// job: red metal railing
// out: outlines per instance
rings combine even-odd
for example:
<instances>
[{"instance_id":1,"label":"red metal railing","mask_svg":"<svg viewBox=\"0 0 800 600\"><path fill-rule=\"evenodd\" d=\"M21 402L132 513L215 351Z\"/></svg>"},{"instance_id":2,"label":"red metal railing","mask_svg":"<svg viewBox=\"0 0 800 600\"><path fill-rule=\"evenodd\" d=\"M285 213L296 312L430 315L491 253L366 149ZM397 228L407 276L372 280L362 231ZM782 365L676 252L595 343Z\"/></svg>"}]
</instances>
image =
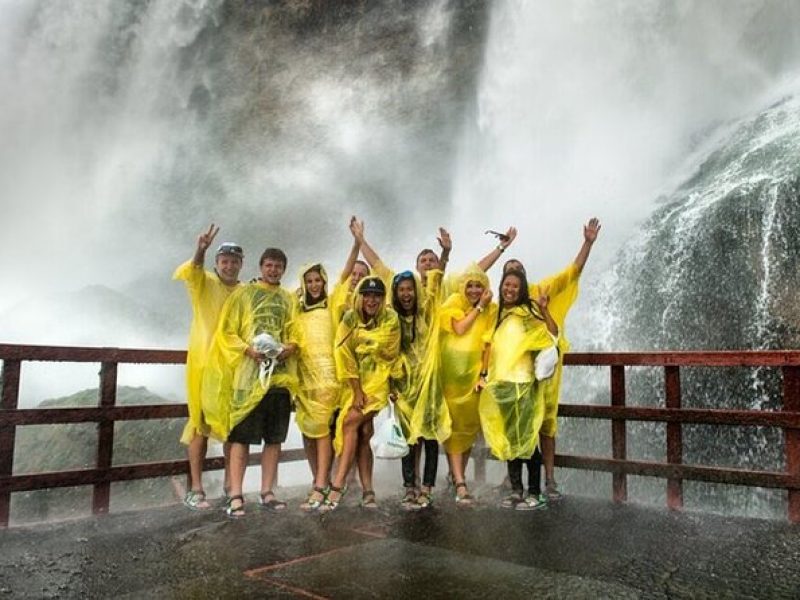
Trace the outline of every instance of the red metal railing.
<instances>
[{"instance_id":1,"label":"red metal railing","mask_svg":"<svg viewBox=\"0 0 800 600\"><path fill-rule=\"evenodd\" d=\"M627 501L627 475L667 478L667 506L676 510L683 506L682 481L688 480L783 489L788 490L788 517L791 522L800 522L800 351L719 351L711 352L584 353L566 354L565 365L596 366L610 366L611 406L595 405L561 404L558 416L567 417L612 420L612 458L565 455L556 455L556 465L561 467L611 472L613 476L613 497L616 502ZM782 428L784 432L786 472L762 471L683 464L682 429L683 424L702 424L736 426L762 426ZM782 373L782 411L703 409L681 408L680 367L767 367L780 368ZM666 404L664 408L626 406L625 371L626 366L663 367ZM626 421L666 422L666 462L626 460Z\"/></svg>"},{"instance_id":2,"label":"red metal railing","mask_svg":"<svg viewBox=\"0 0 800 600\"><path fill-rule=\"evenodd\" d=\"M0 527L8 526L11 493L49 488L93 485L92 508L94 514L108 513L110 501L110 487L113 482L186 474L188 470L188 460L178 460L113 466L114 422L187 417L187 407L183 405L116 406L117 368L120 363L145 364L184 364L186 351L72 347L58 347L0 344L0 358L3 362L2 379L2 395L0 399ZM95 468L19 475L13 475L14 454L16 427L26 425L76 423L97 423L98 439ZM98 406L89 408L18 409L21 364L25 361L69 362L100 363ZM280 461L300 460L306 458L303 449L282 451ZM206 458L204 470L218 470L224 467L223 457ZM261 456L252 453L248 463L257 465Z\"/></svg>"},{"instance_id":3,"label":"red metal railing","mask_svg":"<svg viewBox=\"0 0 800 600\"><path fill-rule=\"evenodd\" d=\"M627 475L634 475L667 478L667 505L676 509L682 506L682 481L693 480L784 489L788 491L788 517L793 522L800 522L800 351L735 352L574 353L565 356L565 365L610 367L611 405L561 404L558 415L565 417L612 420L612 458L560 454L555 457L559 467L612 472L614 501L627 501ZM180 364L185 361L185 351L100 348L28 346L0 344L0 358L3 362L2 395L0 402L0 527L8 524L11 493L47 488L86 485L93 485L93 513L102 514L108 512L111 482L184 474L189 464L184 460L112 466L114 421L185 417L187 413L184 405L116 406L117 365L121 363ZM682 464L682 424L779 427L784 430L786 472L760 471ZM680 367L776 367L781 369L783 378L783 405L781 411L698 409L681 408ZM96 422L98 430L96 468L34 474L12 475L16 427L23 425ZM98 406L89 408L18 409L18 400L21 365L23 361L95 362L101 364ZM664 368L666 400L665 408L625 406L625 366L655 366ZM667 462L626 460L626 421L653 421L667 423ZM281 461L300 460L304 457L302 449L282 452ZM206 470L222 469L222 457L206 459ZM476 477L483 471L483 461L476 455ZM250 464L258 463L258 455L251 455Z\"/></svg>"}]
</instances>

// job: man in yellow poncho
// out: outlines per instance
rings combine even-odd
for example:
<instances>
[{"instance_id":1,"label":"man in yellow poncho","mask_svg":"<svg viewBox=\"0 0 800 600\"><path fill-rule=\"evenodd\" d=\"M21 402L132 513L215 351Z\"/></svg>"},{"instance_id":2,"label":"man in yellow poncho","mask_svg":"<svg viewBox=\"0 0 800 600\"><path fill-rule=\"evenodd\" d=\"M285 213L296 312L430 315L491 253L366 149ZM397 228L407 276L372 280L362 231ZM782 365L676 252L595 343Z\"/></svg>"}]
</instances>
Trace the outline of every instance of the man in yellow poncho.
<instances>
[{"instance_id":1,"label":"man in yellow poncho","mask_svg":"<svg viewBox=\"0 0 800 600\"><path fill-rule=\"evenodd\" d=\"M272 490L276 475L280 448L287 435L291 409L291 396L297 392L297 380L294 356L297 350L295 323L297 312L297 296L279 285L287 263L285 254L277 248L267 248L260 258L261 279L243 286L231 295L223 308L203 381L203 411L212 436L231 442L231 495L227 511L230 517L244 516L242 486L250 445L265 442L261 460L262 474L260 506L273 511L285 510L286 504L277 500Z\"/></svg>"},{"instance_id":2,"label":"man in yellow poncho","mask_svg":"<svg viewBox=\"0 0 800 600\"><path fill-rule=\"evenodd\" d=\"M540 491L540 467L543 461L545 469L545 498L550 501L556 501L562 498L557 485L554 474L555 438L557 431L557 418L563 363L563 356L569 349L569 344L564 333L566 316L577 297L579 289L579 279L601 227L598 218L591 218L583 229L584 240L573 262L560 272L529 285L529 296L534 299L545 292L550 297L549 310L560 331L558 346L559 358L555 373L545 384L545 412L540 434L541 452L537 450L529 466L531 476L529 491L532 495L538 495ZM519 260L511 259L504 264L504 272L513 269L525 272L525 268Z\"/></svg>"},{"instance_id":3,"label":"man in yellow poncho","mask_svg":"<svg viewBox=\"0 0 800 600\"><path fill-rule=\"evenodd\" d=\"M539 432L544 415L544 383L536 380L534 374L534 358L541 351L557 343L558 328L548 310L548 297L543 293L534 304L528 296L527 282L523 271L509 270L504 274L500 287L500 304L497 323L483 356L480 383L481 391L479 411L484 437L494 456L508 462L508 473L513 493L500 504L506 508L531 509L544 505L535 496L523 499L522 464L530 459L538 443Z\"/></svg>"},{"instance_id":4,"label":"man in yellow poncho","mask_svg":"<svg viewBox=\"0 0 800 600\"><path fill-rule=\"evenodd\" d=\"M238 277L242 266L244 254L240 245L233 243L222 243L216 252L214 273L204 270L205 254L219 231L213 223L207 231L199 236L193 258L176 269L172 279L184 281L190 298L193 315L188 346L186 366L187 396L189 419L182 433L181 442L187 445L190 466L189 489L184 498L184 504L191 509L208 509L212 507L207 501L202 482L203 463L207 452L207 439L209 432L202 415L201 398L202 374L222 307L229 296L239 285ZM224 488L229 488L227 463L226 464ZM226 463L228 452L226 447Z\"/></svg>"},{"instance_id":5,"label":"man in yellow poncho","mask_svg":"<svg viewBox=\"0 0 800 600\"><path fill-rule=\"evenodd\" d=\"M353 293L361 279L371 274L368 263L358 259L360 248L360 242L355 237L344 268L330 293L330 304L334 321L338 325L343 315L352 305ZM355 216L351 216L349 225L351 233L358 222Z\"/></svg>"},{"instance_id":6,"label":"man in yellow poncho","mask_svg":"<svg viewBox=\"0 0 800 600\"><path fill-rule=\"evenodd\" d=\"M440 336L440 376L442 391L452 422L452 434L444 443L456 493L456 502L462 505L473 504L473 498L468 491L465 478L466 465L473 445L480 430L480 422L478 406L479 395L476 389L479 379L483 349L490 336L496 322L497 308L491 301L492 296L487 275L479 265L471 265L461 274L457 292L450 295L439 310Z\"/></svg>"},{"instance_id":7,"label":"man in yellow poncho","mask_svg":"<svg viewBox=\"0 0 800 600\"><path fill-rule=\"evenodd\" d=\"M372 453L366 451L373 431L372 422L374 417L388 402L390 377L393 373L400 349L400 328L397 315L385 302L386 288L380 277L370 276L361 280L356 291L353 309L346 313L339 324L335 340L335 357L338 378L345 384L334 444L339 461L324 508L331 511L338 506L346 478L358 450L358 468L363 490L362 505L368 508L377 507L372 481Z\"/></svg>"}]
</instances>

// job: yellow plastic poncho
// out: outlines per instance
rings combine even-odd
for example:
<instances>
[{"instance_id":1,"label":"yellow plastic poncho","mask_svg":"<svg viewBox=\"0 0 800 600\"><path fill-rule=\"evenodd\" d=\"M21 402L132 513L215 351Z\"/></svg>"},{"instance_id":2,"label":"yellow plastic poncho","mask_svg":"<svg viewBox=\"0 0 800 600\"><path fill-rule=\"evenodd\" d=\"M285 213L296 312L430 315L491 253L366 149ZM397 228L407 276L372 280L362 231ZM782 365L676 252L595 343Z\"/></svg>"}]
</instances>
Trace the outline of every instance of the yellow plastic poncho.
<instances>
[{"instance_id":1,"label":"yellow plastic poncho","mask_svg":"<svg viewBox=\"0 0 800 600\"><path fill-rule=\"evenodd\" d=\"M460 454L469 450L473 445L480 429L479 404L479 394L474 390L480 375L483 347L490 337L497 319L497 305L493 302L477 317L468 331L461 335L454 333L452 322L462 320L473 307L466 295L467 282L476 281L488 289L489 281L485 272L476 265L471 265L461 275L458 292L450 296L441 307L438 317L441 329L440 340L440 375L443 393L452 421L452 434L445 442L445 450L452 454Z\"/></svg>"},{"instance_id":2,"label":"yellow plastic poncho","mask_svg":"<svg viewBox=\"0 0 800 600\"><path fill-rule=\"evenodd\" d=\"M426 274L428 282L424 293L416 274L412 279L418 301L416 315L399 316L402 334L400 363L403 371L402 378L392 381L397 393L396 409L403 432L409 444L414 444L420 438L443 442L451 436L451 418L441 390L438 315L440 304L437 300L439 287L442 281L443 273L439 270L429 270Z\"/></svg>"},{"instance_id":3,"label":"yellow plastic poncho","mask_svg":"<svg viewBox=\"0 0 800 600\"><path fill-rule=\"evenodd\" d=\"M233 293L223 307L203 378L202 401L204 417L213 437L225 442L231 430L245 418L259 403L266 392L259 377L259 365L243 353L258 334L268 333L283 344L297 343L296 328L298 302L295 294L283 288L256 281L242 286ZM276 366L269 382L269 388L287 388L294 396L298 391L295 359L293 355L287 361Z\"/></svg>"},{"instance_id":4,"label":"yellow plastic poncho","mask_svg":"<svg viewBox=\"0 0 800 600\"><path fill-rule=\"evenodd\" d=\"M549 437L555 437L557 433L557 416L561 385L563 366L563 355L571 349L569 343L564 333L565 320L568 312L578 296L580 271L575 263L572 263L562 271L529 286L530 297L534 300L538 299L539 295L546 292L549 296L548 310L559 329L559 360L553 376L544 382L545 413L540 433Z\"/></svg>"},{"instance_id":5,"label":"yellow plastic poncho","mask_svg":"<svg viewBox=\"0 0 800 600\"><path fill-rule=\"evenodd\" d=\"M296 329L299 352L297 359L299 387L296 405L296 422L302 434L309 438L322 438L330 433L330 424L332 416L339 404L342 386L337 377L334 355L334 337L336 329L330 297L310 306L306 301L305 274L313 268L317 267L323 280L327 283L328 279L324 268L317 263L302 267L300 273L301 295Z\"/></svg>"},{"instance_id":6,"label":"yellow plastic poncho","mask_svg":"<svg viewBox=\"0 0 800 600\"><path fill-rule=\"evenodd\" d=\"M511 460L517 458L530 458L538 444L538 438L544 415L544 385L534 379L534 357L537 352L553 345L555 339L548 331L544 321L536 317L527 307L517 306L502 310L500 322L491 339L491 348L487 386L481 391L479 408L481 424L485 439L494 456L502 460Z\"/></svg>"},{"instance_id":7,"label":"yellow plastic poncho","mask_svg":"<svg viewBox=\"0 0 800 600\"><path fill-rule=\"evenodd\" d=\"M393 373L399 353L401 333L398 317L394 310L382 304L377 315L365 323L362 318L362 297L357 288L353 303L353 308L345 313L337 330L334 353L338 379L343 382L341 409L337 422L337 429L334 441L334 448L337 455L341 453L343 442L343 422L353 403L354 397L349 383L349 379L358 379L367 398L366 404L362 410L364 414L380 411L388 402L389 380ZM359 282L359 288L372 278L367 276Z\"/></svg>"},{"instance_id":8,"label":"yellow plastic poncho","mask_svg":"<svg viewBox=\"0 0 800 600\"><path fill-rule=\"evenodd\" d=\"M195 265L191 259L177 267L172 279L184 281L190 299L193 315L189 337L186 365L187 402L189 417L179 441L188 445L196 435L208 436L209 432L202 418L201 399L202 376L221 310L228 297L240 284L229 286L223 283L216 274L205 270L201 265Z\"/></svg>"}]
</instances>

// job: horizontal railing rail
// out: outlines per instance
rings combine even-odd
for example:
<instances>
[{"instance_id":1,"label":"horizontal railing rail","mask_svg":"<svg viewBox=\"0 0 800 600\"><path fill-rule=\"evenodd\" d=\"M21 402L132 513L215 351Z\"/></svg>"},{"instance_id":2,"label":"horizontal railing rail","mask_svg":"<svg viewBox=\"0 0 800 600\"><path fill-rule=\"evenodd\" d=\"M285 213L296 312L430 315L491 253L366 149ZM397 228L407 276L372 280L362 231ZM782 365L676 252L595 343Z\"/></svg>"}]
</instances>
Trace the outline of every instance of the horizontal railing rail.
<instances>
[{"instance_id":1,"label":"horizontal railing rail","mask_svg":"<svg viewBox=\"0 0 800 600\"><path fill-rule=\"evenodd\" d=\"M556 466L563 467L612 473L612 496L617 503L627 501L627 476L634 475L667 479L667 505L675 510L683 506L683 480L689 480L783 489L788 491L788 517L791 522L800 522L800 351L701 351L681 352L571 353L564 356L565 366L609 367L610 371L610 405L562 404L559 408L559 417L610 420L612 424L612 458L561 454L556 455ZM187 474L188 462L183 460L113 465L114 423L118 421L177 418L187 417L187 406L174 404L116 406L118 364L183 364L187 352L179 350L65 347L0 344L0 359L3 363L0 409L0 526L8 526L11 493L42 489L83 485L93 485L92 511L96 514L107 513L110 502L110 484L114 482ZM784 430L786 470L782 472L683 464L682 427L686 424L775 427ZM775 367L782 371L782 409L778 411L682 408L679 371L683 367ZM65 423L97 423L98 439L95 468L42 473L13 474L16 428L21 426ZM94 407L18 409L21 364L27 361L100 363L98 404ZM627 460L627 421L662 422L666 424L667 462ZM625 367L660 367L664 369L665 407L626 406ZM282 452L281 461L302 460L305 456L302 448ZM476 455L476 477L481 478L485 472L485 452ZM205 470L223 469L223 458L216 457L205 460ZM254 453L248 461L256 465L260 458Z\"/></svg>"}]
</instances>

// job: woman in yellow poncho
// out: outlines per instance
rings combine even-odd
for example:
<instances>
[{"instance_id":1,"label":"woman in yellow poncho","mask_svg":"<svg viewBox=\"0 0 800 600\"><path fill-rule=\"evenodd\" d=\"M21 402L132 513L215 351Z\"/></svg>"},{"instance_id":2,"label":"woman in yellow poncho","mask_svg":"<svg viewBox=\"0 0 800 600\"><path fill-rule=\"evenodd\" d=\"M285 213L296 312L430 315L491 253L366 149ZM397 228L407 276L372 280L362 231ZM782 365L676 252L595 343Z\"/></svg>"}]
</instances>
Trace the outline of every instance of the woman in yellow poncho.
<instances>
[{"instance_id":1,"label":"woman in yellow poncho","mask_svg":"<svg viewBox=\"0 0 800 600\"><path fill-rule=\"evenodd\" d=\"M400 328L397 314L385 304L386 288L380 277L370 276L361 280L356 291L353 309L345 313L337 330L334 353L338 378L345 383L334 446L339 459L335 475L323 508L327 510L335 509L340 501L345 480L358 450L358 468L363 490L361 503L366 506L376 506L372 482L372 453L367 451L372 433L372 419L388 402L389 384L400 350Z\"/></svg>"},{"instance_id":2,"label":"woman in yellow poncho","mask_svg":"<svg viewBox=\"0 0 800 600\"><path fill-rule=\"evenodd\" d=\"M297 331L299 343L298 368L300 390L296 400L296 421L303 436L304 447L314 480L314 486L306 501L300 506L304 510L315 510L323 504L325 488L329 479L333 453L330 427L333 415L339 407L341 384L337 378L334 354L334 336L342 314L334 304L337 298L344 297L339 290L349 290L351 280L359 281L364 275L352 275L365 267L357 261L359 247L356 242L351 251L341 277L330 298L327 293L328 274L320 264L307 265L300 269L300 307L297 320Z\"/></svg>"},{"instance_id":3,"label":"woman in yellow poncho","mask_svg":"<svg viewBox=\"0 0 800 600\"><path fill-rule=\"evenodd\" d=\"M500 287L500 306L496 325L489 344L484 351L481 374L480 419L485 439L493 454L499 459L508 461L508 471L513 493L500 504L505 508L532 509L541 505L538 499L532 496L523 501L522 464L530 459L538 443L539 430L544 416L544 384L536 381L534 375L534 359L536 354L557 342L558 328L548 310L548 296L543 293L534 304L528 295L527 282L523 271L511 270L504 274Z\"/></svg>"},{"instance_id":4,"label":"woman in yellow poncho","mask_svg":"<svg viewBox=\"0 0 800 600\"><path fill-rule=\"evenodd\" d=\"M411 447L409 453L402 460L403 485L406 491L401 504L406 509L426 508L430 505L437 472L439 443L449 438L451 432L449 411L441 393L439 370L438 331L438 289L441 284L443 272L437 269L427 270L428 283L424 291L416 276L410 270L395 275L392 281L392 304L399 317L401 329L401 353L402 377L393 381L397 411L403 433ZM425 460L421 488L417 491L421 453L423 446L425 451Z\"/></svg>"},{"instance_id":5,"label":"woman in yellow poncho","mask_svg":"<svg viewBox=\"0 0 800 600\"><path fill-rule=\"evenodd\" d=\"M496 320L497 308L491 301L492 296L487 275L478 265L472 265L463 272L459 281L459 291L451 295L441 307L438 318L441 329L440 346L440 376L443 394L452 422L452 434L444 443L456 491L456 501L462 504L471 504L473 500L466 486L465 473L470 451L480 430L480 423L478 407L479 397L476 387L479 381L483 348L491 333Z\"/></svg>"},{"instance_id":6,"label":"woman in yellow poncho","mask_svg":"<svg viewBox=\"0 0 800 600\"><path fill-rule=\"evenodd\" d=\"M545 469L545 498L549 501L559 500L562 496L558 489L554 474L555 438L557 431L557 417L562 375L563 357L570 347L565 334L565 321L568 312L577 298L579 286L579 279L601 227L598 218L592 218L583 228L584 241L573 262L561 271L529 286L529 294L531 298L536 298L546 290L549 297L549 311L560 331L558 346L559 358L555 373L545 384L545 412L540 433L541 453L537 450L529 464L529 492L537 496L541 493L540 478L540 469L543 461ZM525 267L517 260L513 259L506 262L503 270L517 269L525 272Z\"/></svg>"}]
</instances>

